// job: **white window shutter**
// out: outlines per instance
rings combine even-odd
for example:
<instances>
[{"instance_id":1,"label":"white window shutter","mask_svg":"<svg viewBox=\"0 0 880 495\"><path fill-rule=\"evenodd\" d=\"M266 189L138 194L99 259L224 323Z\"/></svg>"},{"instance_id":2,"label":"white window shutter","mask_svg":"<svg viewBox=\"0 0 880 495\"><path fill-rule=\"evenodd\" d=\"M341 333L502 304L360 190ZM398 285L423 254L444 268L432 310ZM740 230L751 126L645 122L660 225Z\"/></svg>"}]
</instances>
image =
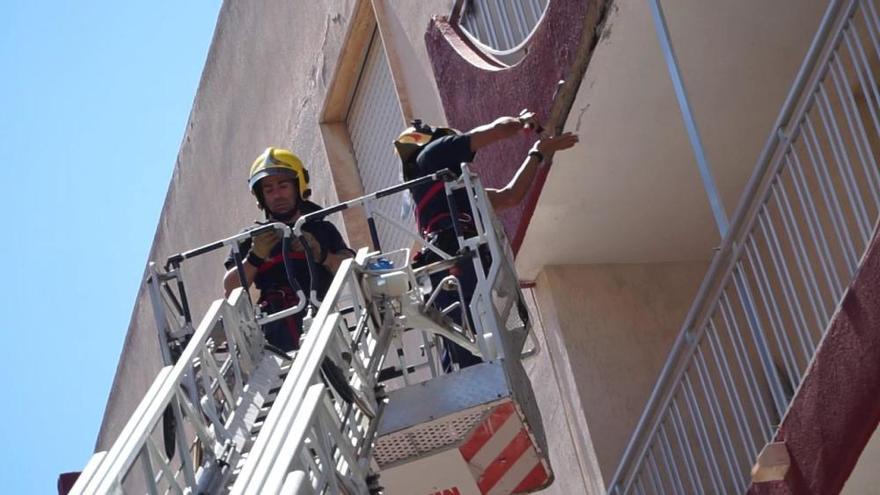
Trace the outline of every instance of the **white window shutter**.
<instances>
[{"instance_id":1,"label":"white window shutter","mask_svg":"<svg viewBox=\"0 0 880 495\"><path fill-rule=\"evenodd\" d=\"M401 183L401 168L399 159L394 151L393 142L405 126L381 38L375 33L351 104L346 122L351 138L364 192L369 193ZM415 222L407 192L378 200L376 209L382 213L409 227L412 232L416 232ZM412 246L412 240L404 232L377 218L377 228L383 251Z\"/></svg>"}]
</instances>

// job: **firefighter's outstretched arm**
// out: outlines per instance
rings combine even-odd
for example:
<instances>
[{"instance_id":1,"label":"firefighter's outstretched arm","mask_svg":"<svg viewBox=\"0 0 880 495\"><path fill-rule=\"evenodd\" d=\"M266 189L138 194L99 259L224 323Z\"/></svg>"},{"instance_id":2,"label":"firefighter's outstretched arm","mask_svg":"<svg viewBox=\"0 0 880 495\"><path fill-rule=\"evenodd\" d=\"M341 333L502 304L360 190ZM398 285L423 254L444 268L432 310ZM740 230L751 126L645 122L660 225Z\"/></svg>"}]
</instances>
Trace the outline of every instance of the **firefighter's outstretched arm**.
<instances>
[{"instance_id":1,"label":"firefighter's outstretched arm","mask_svg":"<svg viewBox=\"0 0 880 495\"><path fill-rule=\"evenodd\" d=\"M487 197L495 210L501 210L519 205L524 199L531 185L535 180L540 166L549 166L555 152L573 147L578 141L578 135L569 132L556 136L543 136L532 146L525 159L508 184L500 189L486 189Z\"/></svg>"},{"instance_id":2,"label":"firefighter's outstretched arm","mask_svg":"<svg viewBox=\"0 0 880 495\"><path fill-rule=\"evenodd\" d=\"M527 128L534 123L535 114L524 109L518 117L506 116L500 117L490 123L476 127L467 132L470 137L470 141L471 151L475 152L484 147L506 138L513 136L519 131Z\"/></svg>"}]
</instances>

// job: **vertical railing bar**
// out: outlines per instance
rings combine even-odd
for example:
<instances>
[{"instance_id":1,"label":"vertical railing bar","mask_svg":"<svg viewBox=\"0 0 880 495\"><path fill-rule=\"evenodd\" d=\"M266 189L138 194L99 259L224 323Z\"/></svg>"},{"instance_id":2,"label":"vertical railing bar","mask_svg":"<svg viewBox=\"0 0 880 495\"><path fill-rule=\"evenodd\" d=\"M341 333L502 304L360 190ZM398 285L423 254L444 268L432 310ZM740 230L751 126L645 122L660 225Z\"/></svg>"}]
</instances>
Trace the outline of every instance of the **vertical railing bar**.
<instances>
[{"instance_id":1,"label":"vertical railing bar","mask_svg":"<svg viewBox=\"0 0 880 495\"><path fill-rule=\"evenodd\" d=\"M205 346L202 356L203 358L203 366L207 365L205 372L209 377L217 380L217 386L221 392L224 404L221 404L221 409L220 413L223 414L221 419L225 420L229 411L224 411L225 407L234 408L235 399L223 375L216 362L212 353L208 350L208 346ZM216 400L211 392L211 401Z\"/></svg>"},{"instance_id":2,"label":"vertical railing bar","mask_svg":"<svg viewBox=\"0 0 880 495\"><path fill-rule=\"evenodd\" d=\"M731 342L738 366L742 374L746 392L757 422L762 425L769 422L769 414L766 410L763 401L759 401L760 391L752 389L757 387L757 377L751 362L748 357L747 349L737 322L727 295L724 293L721 309L722 318L725 323L724 327ZM753 452L757 444L754 440L751 429L747 427L746 431L750 440L747 448L749 456L754 456L757 452ZM744 424L748 426L748 417L745 413L745 400L742 409ZM719 337L719 352L724 356L721 342ZM736 384L732 381L731 385L736 389Z\"/></svg>"},{"instance_id":3,"label":"vertical railing bar","mask_svg":"<svg viewBox=\"0 0 880 495\"><path fill-rule=\"evenodd\" d=\"M361 478L366 474L359 471L360 466L356 461L356 447L351 440L351 437L357 438L355 434L348 438L341 432L344 428L341 422L336 406L330 403L326 395L319 408L323 408L323 415L319 411L318 423L323 429L330 433L328 441L332 440L335 445L335 469L342 474L350 477Z\"/></svg>"},{"instance_id":4,"label":"vertical railing bar","mask_svg":"<svg viewBox=\"0 0 880 495\"><path fill-rule=\"evenodd\" d=\"M190 456L185 437L184 435L176 435L176 440L177 448L180 453L180 457L183 469L184 479L189 486L196 486L194 459ZM186 399L181 399L183 392L178 388L171 398L170 404L172 404L174 417L178 425L183 424L184 415L183 408L184 410L183 401ZM198 440L203 439L198 431L196 435ZM210 449L210 444L203 446Z\"/></svg>"},{"instance_id":5,"label":"vertical railing bar","mask_svg":"<svg viewBox=\"0 0 880 495\"><path fill-rule=\"evenodd\" d=\"M813 289L807 291L813 306L813 315L819 328L823 327L828 318L826 311L822 303L823 299L818 281L807 251L802 233L797 224L797 219L785 188L780 178L778 189L781 197L777 197L777 205L781 210L784 205L783 217L790 244L796 255L802 280L806 288ZM793 169L791 173L792 181L797 188L797 181L796 174ZM804 209L805 219L809 225L809 213ZM790 166L791 162L787 153L785 162ZM817 252L817 256L821 259L821 253ZM793 241L797 239L797 244Z\"/></svg>"},{"instance_id":6,"label":"vertical railing bar","mask_svg":"<svg viewBox=\"0 0 880 495\"><path fill-rule=\"evenodd\" d=\"M432 378L436 378L439 374L435 360L435 348L431 344L431 340L427 332L423 331L419 331L421 334L423 344L425 352L425 358L427 359Z\"/></svg>"},{"instance_id":7,"label":"vertical railing bar","mask_svg":"<svg viewBox=\"0 0 880 495\"><path fill-rule=\"evenodd\" d=\"M193 408L197 410L204 415L209 417L208 421L216 426L223 427L219 423L221 413L217 410L213 395L213 390L212 377L208 369L207 359L205 357L206 351L203 347L199 352L200 360L200 372L195 379L201 381L206 394L205 400L200 400L197 404L192 404ZM192 372L195 373L196 367L192 366ZM218 436L223 433L217 431Z\"/></svg>"},{"instance_id":8,"label":"vertical railing bar","mask_svg":"<svg viewBox=\"0 0 880 495\"><path fill-rule=\"evenodd\" d=\"M867 4L868 8L866 9L862 6L862 15L865 19L865 24L868 28L868 32L872 32L872 28L876 31L880 31L880 20L877 16L877 12L874 8L874 4L869 0L863 0L858 3L863 5ZM877 53L880 53L880 45L878 45ZM870 12L871 16L869 21L868 14Z\"/></svg>"},{"instance_id":9,"label":"vertical railing bar","mask_svg":"<svg viewBox=\"0 0 880 495\"><path fill-rule=\"evenodd\" d=\"M527 31L527 33L532 31L537 24L538 19L535 15L535 9L534 2L530 0L522 2L521 10L524 18Z\"/></svg>"},{"instance_id":10,"label":"vertical railing bar","mask_svg":"<svg viewBox=\"0 0 880 495\"><path fill-rule=\"evenodd\" d=\"M649 448L650 448L650 440L645 442L645 449L641 451L639 457L636 458L631 466L629 471L625 474L622 480L622 487L620 483L611 488L611 491L616 494L623 493L625 494L630 492L646 461Z\"/></svg>"},{"instance_id":11,"label":"vertical railing bar","mask_svg":"<svg viewBox=\"0 0 880 495\"><path fill-rule=\"evenodd\" d=\"M322 434L321 436L324 446L322 450L325 454L328 461L328 477L333 480L332 484L335 488L336 493L344 493L340 488L340 481L336 475L336 473L340 466L343 456L340 443L338 446L334 445L330 435ZM319 410L317 414L317 420L312 427L320 433L320 421L326 423L327 417L333 418L336 414L321 414ZM335 406L327 404L330 400L325 393L323 399L325 408L332 411ZM331 432L336 430L333 428L325 428ZM322 407L319 402L318 408Z\"/></svg>"},{"instance_id":12,"label":"vertical railing bar","mask_svg":"<svg viewBox=\"0 0 880 495\"><path fill-rule=\"evenodd\" d=\"M875 33L880 32L880 17L879 19L874 4L869 0L866 1L859 2L863 5L867 4L867 10L863 7L862 11L870 37L877 53L880 54L880 43L878 43ZM880 103L880 97L878 97L878 103ZM868 14L870 12L870 19L869 21Z\"/></svg>"},{"instance_id":13,"label":"vertical railing bar","mask_svg":"<svg viewBox=\"0 0 880 495\"><path fill-rule=\"evenodd\" d=\"M234 319L230 317L224 321L223 327L223 331L226 341L228 359L232 366L234 378L234 392L236 396L240 396L243 388L245 379L241 367L239 360L239 354L237 349L240 345L238 337L239 333L238 324L232 321ZM247 354L243 348L240 353Z\"/></svg>"},{"instance_id":14,"label":"vertical railing bar","mask_svg":"<svg viewBox=\"0 0 880 495\"><path fill-rule=\"evenodd\" d=\"M315 463L316 467L320 464L320 480L318 486L322 486L327 488L329 493L340 493L337 478L332 475L334 468L334 464L327 449L327 438L319 433L313 425L309 427L311 437L314 441L312 447L315 451L317 459Z\"/></svg>"},{"instance_id":15,"label":"vertical railing bar","mask_svg":"<svg viewBox=\"0 0 880 495\"><path fill-rule=\"evenodd\" d=\"M865 71L856 70L868 108L870 110L876 133L880 136L880 119L878 119L876 106L880 103L880 95L872 72L870 68L869 58L867 55L867 51L857 34L851 19L849 23L853 26L852 41L855 43L856 51L863 67ZM875 50L875 54L880 54L880 45L865 8L863 8L862 13L871 42ZM847 44L852 56L854 60L856 59L849 39L847 38ZM865 81L866 76L869 83Z\"/></svg>"},{"instance_id":16,"label":"vertical railing bar","mask_svg":"<svg viewBox=\"0 0 880 495\"><path fill-rule=\"evenodd\" d=\"M788 267L785 263L782 249L775 231L767 213L763 216L759 213L758 219L760 228L767 244L768 249L771 255L771 259L781 285L786 302L790 308L794 308L792 315L794 326L799 335L803 336L802 331L808 331L808 325L798 298L794 284L790 273ZM812 343L810 340L811 350L804 352L808 358L812 353ZM784 213L780 207L780 217L784 217Z\"/></svg>"},{"instance_id":17,"label":"vertical railing bar","mask_svg":"<svg viewBox=\"0 0 880 495\"><path fill-rule=\"evenodd\" d=\"M851 239L847 232L847 228L841 205L827 169L827 163L815 130L809 117L805 116L804 122L810 135L808 140L805 140L813 168L831 219L841 246L847 266L849 277L855 270L855 249ZM816 156L812 155L815 148Z\"/></svg>"},{"instance_id":18,"label":"vertical railing bar","mask_svg":"<svg viewBox=\"0 0 880 495\"><path fill-rule=\"evenodd\" d=\"M694 489L694 493L706 493L702 485L702 481L698 473L696 459L685 428L677 402L674 397L670 404L673 427L676 437L685 454L684 462L691 485ZM679 385L678 390L684 392Z\"/></svg>"},{"instance_id":19,"label":"vertical railing bar","mask_svg":"<svg viewBox=\"0 0 880 495\"><path fill-rule=\"evenodd\" d=\"M755 443L749 426L744 404L735 383L732 370L723 349L715 324L710 320L709 324L714 332L709 332L710 340L710 345L715 363L723 362L723 370L719 365L719 370L723 375L723 384L731 406L731 410L737 423L744 450L747 455L752 457ZM734 352L746 383L746 388L754 404L754 402L749 385L749 382L739 358L739 354L735 343L731 341L734 348ZM725 320L725 327L730 335L730 330ZM755 412L760 422L760 417L756 408ZM714 342L711 337L715 338Z\"/></svg>"},{"instance_id":20,"label":"vertical railing bar","mask_svg":"<svg viewBox=\"0 0 880 495\"><path fill-rule=\"evenodd\" d=\"M142 448L140 455L142 459L141 465L142 465L145 482L147 486L147 492L151 495L158 495L158 491L157 474L153 467L150 450ZM160 469L159 473L161 477L162 472ZM147 441L150 441L148 437Z\"/></svg>"},{"instance_id":21,"label":"vertical railing bar","mask_svg":"<svg viewBox=\"0 0 880 495\"><path fill-rule=\"evenodd\" d=\"M313 446L317 446L317 441L314 437L314 432L309 429L304 445L308 445L310 448L301 449L305 458L304 467L306 467L313 473L314 479L314 483L313 487L317 488L323 483L322 479L324 475L324 471L318 466L318 459L319 455L317 450Z\"/></svg>"},{"instance_id":22,"label":"vertical railing bar","mask_svg":"<svg viewBox=\"0 0 880 495\"><path fill-rule=\"evenodd\" d=\"M638 495L646 495L646 493L643 487L643 485L641 475L636 479L635 487L636 485L636 491Z\"/></svg>"},{"instance_id":23,"label":"vertical railing bar","mask_svg":"<svg viewBox=\"0 0 880 495\"><path fill-rule=\"evenodd\" d=\"M175 493L182 495L183 491L179 484L174 477L169 464L169 460L161 453L151 437L147 437L145 440L145 447L148 454L154 461L156 463L163 476L167 481L169 487L167 491L172 491L172 487ZM152 476L149 480L153 480Z\"/></svg>"},{"instance_id":24,"label":"vertical railing bar","mask_svg":"<svg viewBox=\"0 0 880 495\"><path fill-rule=\"evenodd\" d=\"M738 389L733 375L734 371L727 359L718 329L714 321L709 320L709 325L712 330L709 334L709 345L716 367L721 375L721 380L727 400L730 405L730 411L736 421L737 431L742 442L743 450L747 456L751 457L754 453L756 444L750 427L745 405ZM750 381L740 360L736 342L731 337L731 341L744 382L751 401L756 421L761 422L761 415L755 405L756 401L752 394L752 388ZM731 334L730 328L725 321L725 328L728 334ZM737 460L737 469L739 469L739 461ZM734 449L734 458L736 453Z\"/></svg>"},{"instance_id":25,"label":"vertical railing bar","mask_svg":"<svg viewBox=\"0 0 880 495\"><path fill-rule=\"evenodd\" d=\"M519 2L512 2L510 3L504 2L504 7L499 1L498 8L502 23L508 35L508 46L504 49L509 50L515 48L518 44L518 40L524 40L527 33L522 33L522 37L520 37L519 28L518 24L515 20L516 16L513 11Z\"/></svg>"},{"instance_id":26,"label":"vertical railing bar","mask_svg":"<svg viewBox=\"0 0 880 495\"><path fill-rule=\"evenodd\" d=\"M854 182L851 172L852 167L836 122L831 104L824 86L820 85L818 89L821 103L817 106L835 158L835 163L841 174L841 181L846 191L858 230L862 237L863 245L868 243L868 231L866 214L863 210L861 197Z\"/></svg>"},{"instance_id":27,"label":"vertical railing bar","mask_svg":"<svg viewBox=\"0 0 880 495\"><path fill-rule=\"evenodd\" d=\"M675 493L685 493L684 487L679 473L677 464L674 457L666 430L665 421L661 421L659 432L662 445L665 452L664 459L667 466L667 470L672 474L674 486L677 490Z\"/></svg>"},{"instance_id":28,"label":"vertical railing bar","mask_svg":"<svg viewBox=\"0 0 880 495\"><path fill-rule=\"evenodd\" d=\"M500 30L504 37L504 44L500 47L503 50L508 50L514 46L513 40L515 39L508 13L504 7L499 4L495 4L497 12L496 22L492 23L497 27L500 27Z\"/></svg>"},{"instance_id":29,"label":"vertical railing bar","mask_svg":"<svg viewBox=\"0 0 880 495\"><path fill-rule=\"evenodd\" d=\"M795 217L791 209L789 201L781 180L776 183L779 195L773 196L779 210L791 248L795 255L795 261L810 303L812 307L813 316L820 333L825 321L816 308L820 305L821 296L818 292L818 285L808 257L803 245L803 238L797 225ZM801 335L801 338L808 337L811 350L815 350L815 343L812 338L813 333L809 331L809 325L804 325L805 335Z\"/></svg>"},{"instance_id":30,"label":"vertical railing bar","mask_svg":"<svg viewBox=\"0 0 880 495\"><path fill-rule=\"evenodd\" d=\"M828 287L833 300L837 299L842 291L840 281L827 241L825 232L820 220L814 203L810 194L807 194L808 188L800 160L794 148L790 148L789 159L794 161L789 165L792 169L796 187L795 189L800 203L805 212L812 240L813 240ZM827 318L828 312L823 303L823 311Z\"/></svg>"},{"instance_id":31,"label":"vertical railing bar","mask_svg":"<svg viewBox=\"0 0 880 495\"><path fill-rule=\"evenodd\" d=\"M525 15L524 11L525 5L519 2L511 2L509 5L513 12L513 16L516 20L516 25L519 31L519 35L513 42L511 48L519 44L520 41L525 40L529 33L529 29L528 24L525 19Z\"/></svg>"},{"instance_id":32,"label":"vertical railing bar","mask_svg":"<svg viewBox=\"0 0 880 495\"><path fill-rule=\"evenodd\" d=\"M467 0L472 6L471 17L482 26L485 36L490 40L491 46L499 46L497 36L493 26L489 23L489 13L484 11L488 10L484 1L476 0Z\"/></svg>"},{"instance_id":33,"label":"vertical railing bar","mask_svg":"<svg viewBox=\"0 0 880 495\"><path fill-rule=\"evenodd\" d=\"M698 346L697 350L696 363L700 384L707 397L707 401L718 438L721 444L725 459L730 475L730 479L734 480L738 479L738 468L734 467L735 451L733 451L733 441L721 410L719 399L714 387L710 386L710 376L706 362L702 351ZM711 336L708 336L707 341L711 347L712 343L710 342ZM722 475L722 493L725 489Z\"/></svg>"},{"instance_id":34,"label":"vertical railing bar","mask_svg":"<svg viewBox=\"0 0 880 495\"><path fill-rule=\"evenodd\" d=\"M504 46L503 39L503 34L497 30L492 18L491 10L487 0L473 0L479 4L479 12L482 12L481 18L482 18L486 31L492 43L492 46L499 47Z\"/></svg>"},{"instance_id":35,"label":"vertical railing bar","mask_svg":"<svg viewBox=\"0 0 880 495\"><path fill-rule=\"evenodd\" d=\"M851 18L849 22L852 27L851 37L846 38L847 47L853 60L855 70L861 86L866 105L870 113L876 136L880 136L880 121L877 114L877 106L880 102L880 96L864 47L861 42ZM867 137L867 133L862 125L863 133L865 134L867 153L872 158L874 166L873 174L876 180L880 183L880 173L877 169L877 165L870 141ZM864 17L873 43L877 48L877 40L868 20ZM866 70L860 70L858 60ZM862 15L867 16L863 8ZM875 52L880 56L880 49ZM856 49L852 49L854 42ZM872 93L874 97L873 102L871 97ZM865 81L866 76L869 82Z\"/></svg>"},{"instance_id":36,"label":"vertical railing bar","mask_svg":"<svg viewBox=\"0 0 880 495\"><path fill-rule=\"evenodd\" d=\"M493 46L500 48L506 47L507 36L498 24L496 16L492 4L487 0L479 0L482 12L489 30L492 34Z\"/></svg>"},{"instance_id":37,"label":"vertical railing bar","mask_svg":"<svg viewBox=\"0 0 880 495\"><path fill-rule=\"evenodd\" d=\"M646 457L647 449L645 449L635 461L627 475L628 478L622 491L622 493L630 493L636 481L641 473ZM615 493L621 493L620 484L612 488Z\"/></svg>"},{"instance_id":38,"label":"vertical railing bar","mask_svg":"<svg viewBox=\"0 0 880 495\"><path fill-rule=\"evenodd\" d=\"M531 16L529 24L533 26L537 25L537 24L541 17L543 10L539 2L535 0L531 0L531 1L524 2L528 8L529 12Z\"/></svg>"},{"instance_id":39,"label":"vertical railing bar","mask_svg":"<svg viewBox=\"0 0 880 495\"><path fill-rule=\"evenodd\" d=\"M835 89L840 99L849 130L854 144L872 196L875 204L880 204L880 195L877 190L876 177L877 163L871 152L866 133L851 91L844 91L845 85L840 81L847 81L840 55L836 54L830 63L832 67L831 74ZM847 30L844 39L851 56L855 70L859 73L856 57L852 56L852 51Z\"/></svg>"},{"instance_id":40,"label":"vertical railing bar","mask_svg":"<svg viewBox=\"0 0 880 495\"><path fill-rule=\"evenodd\" d=\"M408 362L404 351L404 347L401 335L397 333L393 338L395 353L397 357L398 363L402 372L402 376L405 386L413 385L411 384L408 368Z\"/></svg>"},{"instance_id":41,"label":"vertical railing bar","mask_svg":"<svg viewBox=\"0 0 880 495\"><path fill-rule=\"evenodd\" d=\"M771 395L775 409L776 417L781 418L785 411L785 394L782 388L781 380L774 362L769 352L769 348L763 328L754 313L754 302L751 289L744 275L741 263L737 261L732 273L737 294L742 304L745 317L754 342L755 346ZM762 435L770 436L771 425L769 412L764 423L768 429L767 433L762 429ZM766 405L761 401L762 406Z\"/></svg>"},{"instance_id":42,"label":"vertical railing bar","mask_svg":"<svg viewBox=\"0 0 880 495\"><path fill-rule=\"evenodd\" d=\"M660 476L658 467L655 458L653 451L653 447L649 447L647 457L649 468L654 485L658 489L654 490L662 495L666 495L665 486Z\"/></svg>"},{"instance_id":43,"label":"vertical railing bar","mask_svg":"<svg viewBox=\"0 0 880 495\"><path fill-rule=\"evenodd\" d=\"M685 382L684 396L695 428L696 437L699 442L711 481L717 494L723 491L720 487L721 481L721 475L718 469L718 464L710 444L708 431L705 425L702 411L699 406L696 395L689 376L686 371L684 374Z\"/></svg>"},{"instance_id":44,"label":"vertical railing bar","mask_svg":"<svg viewBox=\"0 0 880 495\"><path fill-rule=\"evenodd\" d=\"M755 243L753 234L748 234L743 243L744 247L745 259L749 264L754 272L759 294L766 309L771 329L778 346L785 351L786 347L788 352L783 352L783 359L785 359L786 369L790 376L796 368L796 359L790 346L786 346L787 342L784 335L784 325L775 296L763 263L760 258L760 254ZM789 369L789 357L793 363ZM808 352L804 349L805 356L809 356ZM767 295L769 293L769 301Z\"/></svg>"},{"instance_id":45,"label":"vertical railing bar","mask_svg":"<svg viewBox=\"0 0 880 495\"><path fill-rule=\"evenodd\" d=\"M769 277L754 240L754 232L749 232L745 237L742 243L744 249L740 262L747 261L754 274L762 301L766 310L771 329L776 333L785 326L779 310L780 306L776 299Z\"/></svg>"}]
</instances>

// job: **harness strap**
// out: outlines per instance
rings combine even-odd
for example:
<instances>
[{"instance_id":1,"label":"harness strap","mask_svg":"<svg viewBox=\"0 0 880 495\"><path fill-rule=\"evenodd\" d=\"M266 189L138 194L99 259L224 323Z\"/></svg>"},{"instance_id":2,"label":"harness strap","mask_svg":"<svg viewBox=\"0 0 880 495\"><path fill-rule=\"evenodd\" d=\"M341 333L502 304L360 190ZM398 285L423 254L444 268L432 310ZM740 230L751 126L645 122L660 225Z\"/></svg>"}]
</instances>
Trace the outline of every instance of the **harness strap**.
<instances>
[{"instance_id":1,"label":"harness strap","mask_svg":"<svg viewBox=\"0 0 880 495\"><path fill-rule=\"evenodd\" d=\"M430 201L434 199L444 188L444 183L440 182L435 182L426 192L425 194L418 203L415 208L416 221L421 225L421 214L425 207L426 208ZM436 221L436 214L428 223L428 225ZM428 230L428 226L420 226L420 230L424 231Z\"/></svg>"},{"instance_id":2,"label":"harness strap","mask_svg":"<svg viewBox=\"0 0 880 495\"><path fill-rule=\"evenodd\" d=\"M258 268L258 273L262 273L283 262L282 253L272 257L265 260ZM304 252L288 252L288 259L302 260L306 259Z\"/></svg>"},{"instance_id":3,"label":"harness strap","mask_svg":"<svg viewBox=\"0 0 880 495\"><path fill-rule=\"evenodd\" d=\"M440 212L432 217L427 223L421 231L426 234L432 232L435 225L442 220L452 217L448 212Z\"/></svg>"}]
</instances>

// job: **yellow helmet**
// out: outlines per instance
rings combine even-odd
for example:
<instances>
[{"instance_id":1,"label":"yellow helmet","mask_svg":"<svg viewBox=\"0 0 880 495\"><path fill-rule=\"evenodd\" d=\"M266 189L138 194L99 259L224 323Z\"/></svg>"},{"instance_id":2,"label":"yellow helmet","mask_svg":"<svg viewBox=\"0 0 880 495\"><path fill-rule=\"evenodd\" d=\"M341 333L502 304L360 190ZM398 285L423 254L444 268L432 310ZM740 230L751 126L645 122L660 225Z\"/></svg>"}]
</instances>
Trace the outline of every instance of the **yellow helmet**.
<instances>
[{"instance_id":1,"label":"yellow helmet","mask_svg":"<svg viewBox=\"0 0 880 495\"><path fill-rule=\"evenodd\" d=\"M257 187L260 180L268 176L277 175L284 175L295 178L301 198L306 199L312 194L309 185L309 174L302 162L295 154L288 150L272 147L268 147L253 163L250 169L248 184L251 191L262 207L262 193Z\"/></svg>"},{"instance_id":2,"label":"yellow helmet","mask_svg":"<svg viewBox=\"0 0 880 495\"><path fill-rule=\"evenodd\" d=\"M416 119L412 121L412 125L403 131L394 142L395 149L398 155L404 163L413 161L425 146L435 139L448 135L459 133L453 129L440 127L434 128L423 124L421 120Z\"/></svg>"}]
</instances>

